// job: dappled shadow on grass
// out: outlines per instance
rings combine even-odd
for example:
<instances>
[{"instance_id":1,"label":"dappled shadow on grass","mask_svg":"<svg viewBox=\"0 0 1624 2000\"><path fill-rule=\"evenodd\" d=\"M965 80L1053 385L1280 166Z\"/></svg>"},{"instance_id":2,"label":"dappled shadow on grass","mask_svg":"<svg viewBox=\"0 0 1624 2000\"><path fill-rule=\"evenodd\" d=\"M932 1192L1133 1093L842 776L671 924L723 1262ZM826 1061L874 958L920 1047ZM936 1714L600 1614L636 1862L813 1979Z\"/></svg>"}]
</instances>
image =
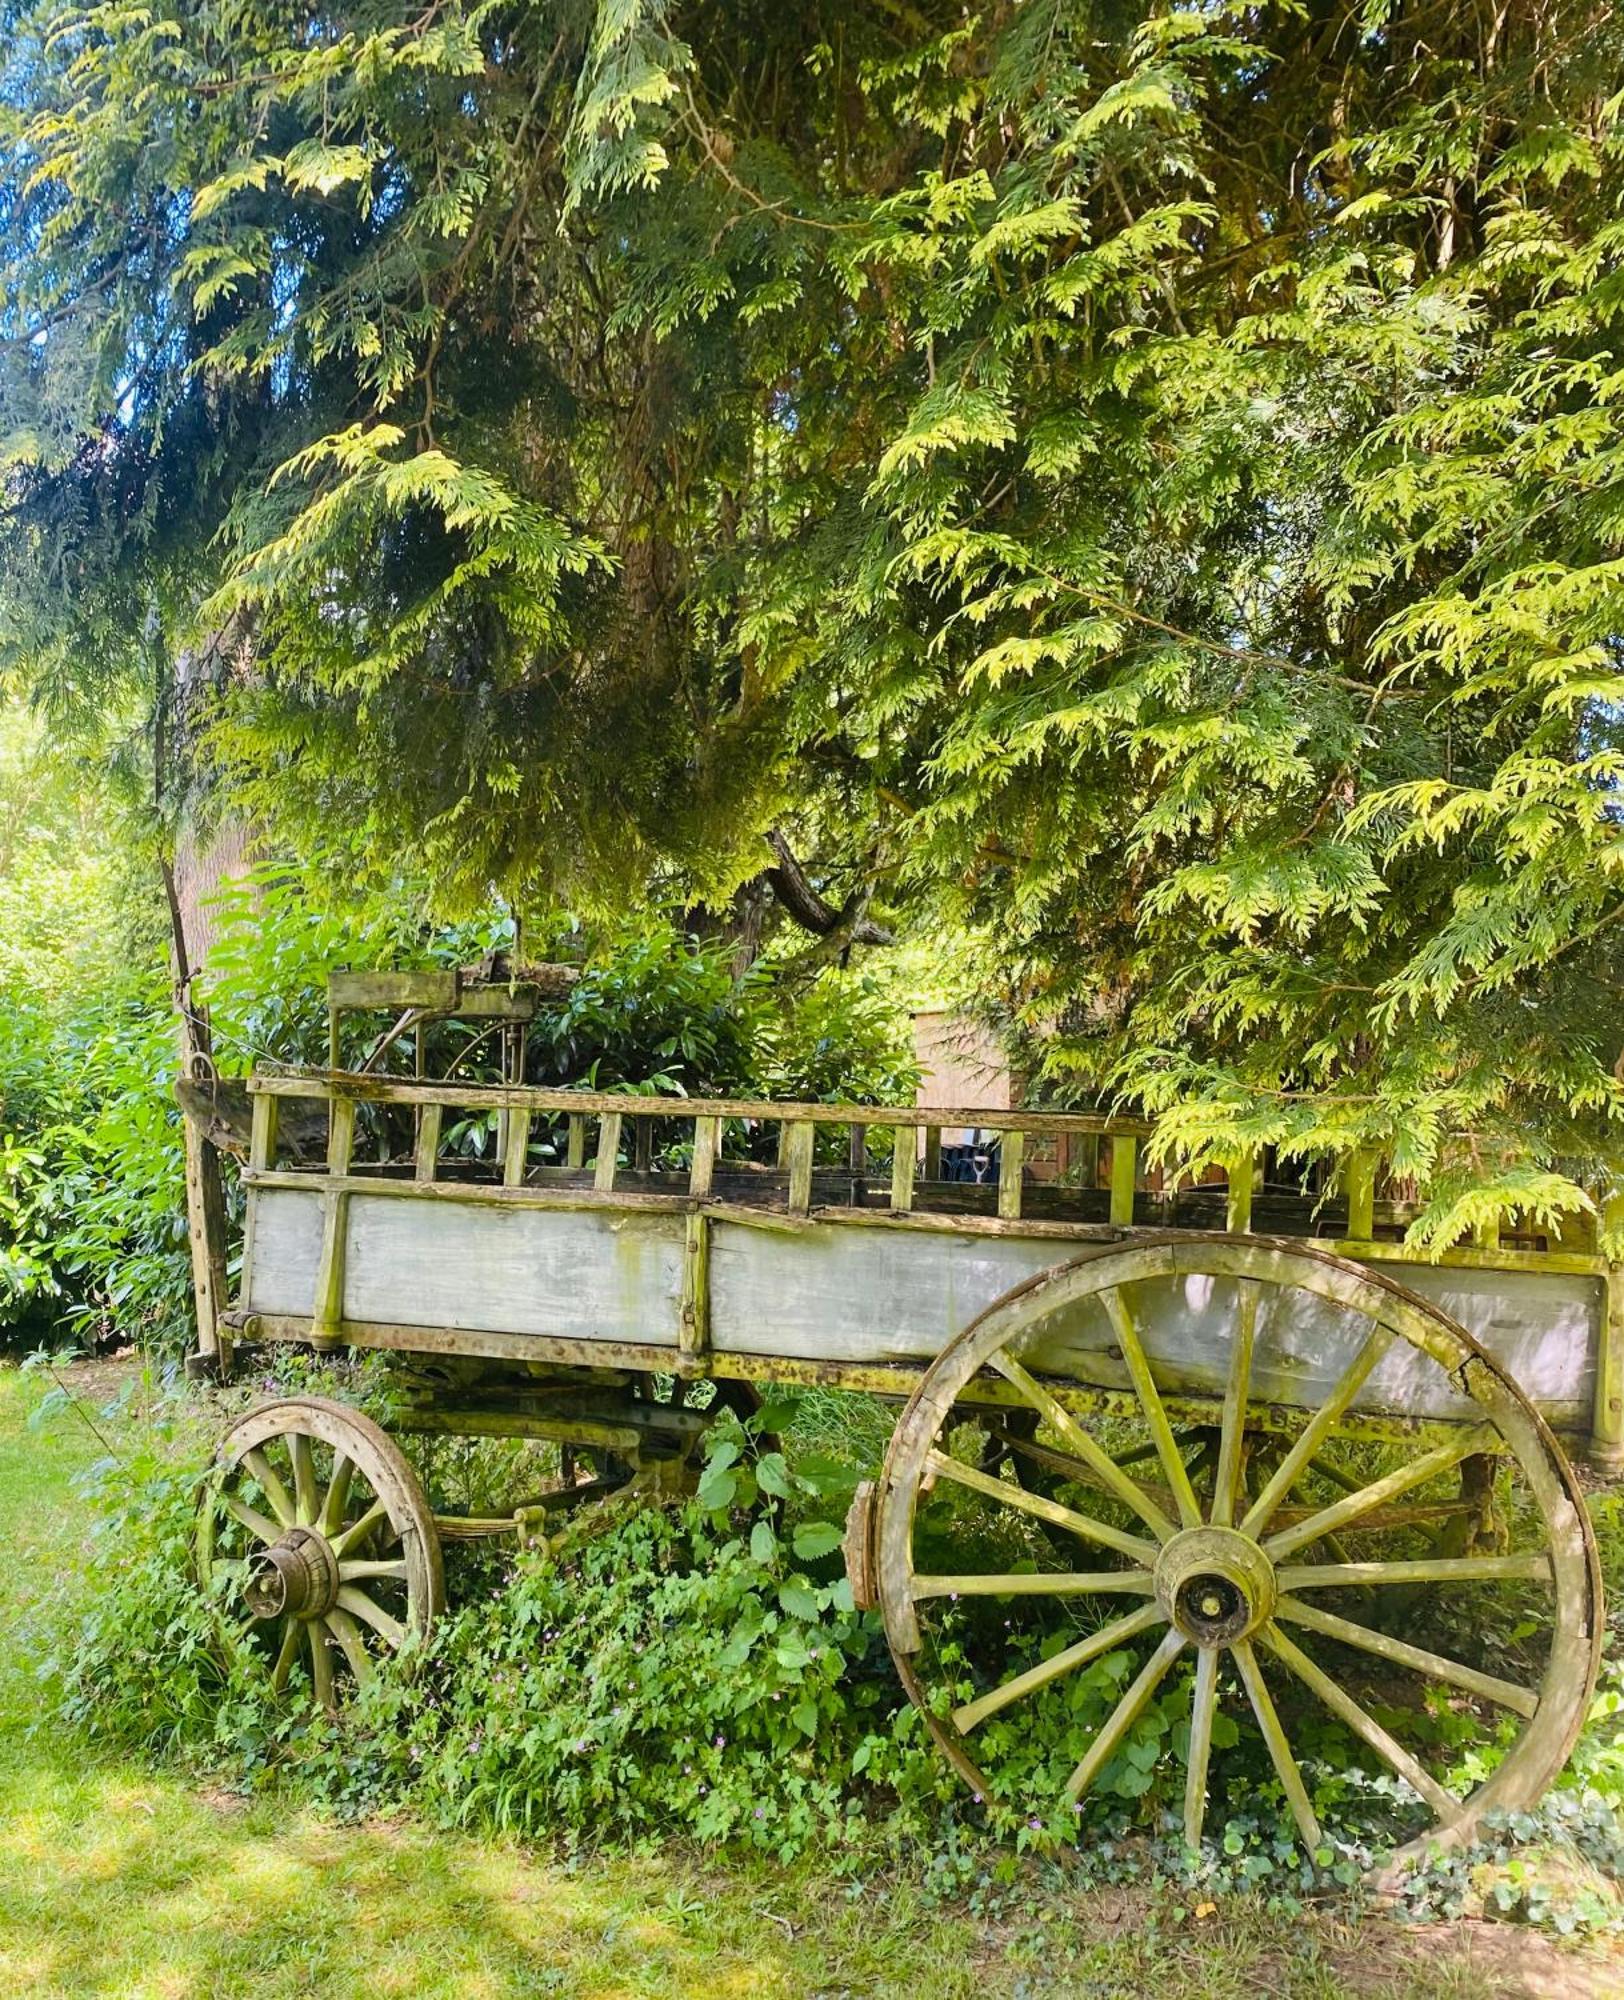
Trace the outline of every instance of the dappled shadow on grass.
<instances>
[{"instance_id":1,"label":"dappled shadow on grass","mask_svg":"<svg viewBox=\"0 0 1624 2000\"><path fill-rule=\"evenodd\" d=\"M743 1939L680 1896L657 1868L545 1868L510 1847L393 1826L337 1827L271 1803L212 1803L172 1782L117 1768L74 1775L14 1762L0 1774L0 1990L9 1994L216 1996L429 1996L803 1994L818 1990L823 1974L775 1925L754 1920Z\"/></svg>"}]
</instances>

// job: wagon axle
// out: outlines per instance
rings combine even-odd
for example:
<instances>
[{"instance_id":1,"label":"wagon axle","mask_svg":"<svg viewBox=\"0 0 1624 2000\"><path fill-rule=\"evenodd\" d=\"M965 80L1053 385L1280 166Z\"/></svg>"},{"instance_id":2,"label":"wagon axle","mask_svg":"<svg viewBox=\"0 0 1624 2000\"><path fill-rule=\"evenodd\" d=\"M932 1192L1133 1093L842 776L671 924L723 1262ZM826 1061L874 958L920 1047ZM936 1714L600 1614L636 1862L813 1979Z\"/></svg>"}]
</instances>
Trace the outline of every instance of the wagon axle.
<instances>
[{"instance_id":1,"label":"wagon axle","mask_svg":"<svg viewBox=\"0 0 1624 2000\"><path fill-rule=\"evenodd\" d=\"M1174 1536L1164 1547L1154 1569L1155 1594L1170 1624L1197 1646L1209 1648L1227 1645L1250 1636L1272 1616L1277 1594L1274 1565L1261 1546L1238 1530L1219 1527L1197 1527Z\"/></svg>"},{"instance_id":2,"label":"wagon axle","mask_svg":"<svg viewBox=\"0 0 1624 2000\"><path fill-rule=\"evenodd\" d=\"M307 1620L325 1616L336 1605L340 1583L338 1561L327 1538L309 1527L294 1526L275 1544L250 1558L242 1596L252 1618L262 1623L286 1616Z\"/></svg>"}]
</instances>

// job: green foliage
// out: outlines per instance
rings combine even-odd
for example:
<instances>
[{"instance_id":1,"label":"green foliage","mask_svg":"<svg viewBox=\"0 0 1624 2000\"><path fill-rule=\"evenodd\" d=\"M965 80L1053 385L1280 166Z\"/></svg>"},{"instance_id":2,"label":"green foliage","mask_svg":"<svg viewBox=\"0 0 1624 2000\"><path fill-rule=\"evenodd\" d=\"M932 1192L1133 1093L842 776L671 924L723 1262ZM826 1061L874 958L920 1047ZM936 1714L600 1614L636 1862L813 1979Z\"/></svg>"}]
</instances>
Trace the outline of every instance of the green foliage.
<instances>
[{"instance_id":1,"label":"green foliage","mask_svg":"<svg viewBox=\"0 0 1624 2000\"><path fill-rule=\"evenodd\" d=\"M383 0L311 23L276 1L167 0L74 14L17 0L0 115L0 447L13 513L0 588L6 662L66 713L189 648L187 718L256 820L311 838L340 826L375 872L422 866L444 904L612 900L655 883L720 905L766 861L760 832L789 817L834 868L924 929L946 921L974 941L969 975L1058 1093L1132 1097L1161 1119L1158 1145L1197 1164L1267 1145L1318 1157L1369 1144L1440 1189L1426 1227L1440 1241L1492 1209L1546 1218L1585 1209L1610 1186L1621 1098L1612 967L1619 906L1620 314L1620 24L1600 0L1435 20L1373 0L1258 8L808 9L639 0L507 10L464 0L422 16Z\"/></svg>"}]
</instances>

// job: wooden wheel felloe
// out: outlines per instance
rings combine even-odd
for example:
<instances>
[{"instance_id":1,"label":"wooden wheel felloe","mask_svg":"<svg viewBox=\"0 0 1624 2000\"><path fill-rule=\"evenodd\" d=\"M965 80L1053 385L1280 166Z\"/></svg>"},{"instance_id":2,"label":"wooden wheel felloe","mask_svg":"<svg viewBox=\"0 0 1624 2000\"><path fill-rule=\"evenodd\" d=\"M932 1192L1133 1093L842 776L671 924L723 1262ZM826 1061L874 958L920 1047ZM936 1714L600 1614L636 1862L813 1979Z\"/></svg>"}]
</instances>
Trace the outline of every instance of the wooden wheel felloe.
<instances>
[{"instance_id":1,"label":"wooden wheel felloe","mask_svg":"<svg viewBox=\"0 0 1624 2000\"><path fill-rule=\"evenodd\" d=\"M1184 1835L1200 1846L1218 1718L1233 1708L1259 1731L1301 1837L1312 1851L1323 1838L1292 1742L1292 1718L1328 1711L1414 1799L1418 1838L1465 1839L1486 1812L1532 1806L1567 1758L1594 1688L1602 1630L1598 1556L1578 1488L1549 1428L1507 1375L1447 1314L1382 1276L1299 1243L1188 1234L1108 1247L1015 1288L957 1337L928 1371L894 1431L869 1526L875 1589L898 1670L937 1741L978 1796L1015 1799L977 1744L997 1717L1048 1715L1067 1677L1110 1656L1120 1671L1099 1721L1069 1740L1064 1771L1021 1740L1022 1771L1041 1770L1050 1795L1017 1800L1030 1813L1074 1807L1128 1750L1146 1707L1188 1678ZM1428 1765L1423 1696L1431 1689L1493 1717L1505 1754L1475 1791L1453 1794ZM1539 1597L1542 1660L1515 1674L1501 1658L1462 1659L1509 1590ZM995 1606L1026 1664L967 1675L964 1632ZM1505 1506L1502 1540L1449 1531L1483 1510L1487 1459ZM951 1560L955 1533L1005 1552L975 1570ZM1045 1610L1072 1620L1068 1645L1034 1639L1029 1620ZM1429 1614L1442 1618L1456 1650L1432 1643Z\"/></svg>"},{"instance_id":2,"label":"wooden wheel felloe","mask_svg":"<svg viewBox=\"0 0 1624 2000\"><path fill-rule=\"evenodd\" d=\"M201 1579L223 1605L232 1643L261 1655L280 1694L302 1670L319 1702L336 1709L343 1691L367 1679L378 1659L426 1633L444 1605L442 1557L435 1521L417 1476L395 1444L375 1422L352 1408L320 1397L270 1402L237 1421L222 1438L205 1486L199 1518L199 1559Z\"/></svg>"}]
</instances>

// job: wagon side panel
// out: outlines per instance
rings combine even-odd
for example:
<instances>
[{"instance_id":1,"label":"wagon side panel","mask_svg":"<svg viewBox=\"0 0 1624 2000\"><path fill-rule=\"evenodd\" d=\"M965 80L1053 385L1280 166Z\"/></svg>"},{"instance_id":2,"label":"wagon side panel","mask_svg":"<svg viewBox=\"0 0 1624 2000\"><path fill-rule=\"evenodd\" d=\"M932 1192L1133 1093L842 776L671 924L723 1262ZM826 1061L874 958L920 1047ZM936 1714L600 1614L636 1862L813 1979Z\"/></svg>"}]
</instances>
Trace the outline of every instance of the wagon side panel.
<instances>
[{"instance_id":1,"label":"wagon side panel","mask_svg":"<svg viewBox=\"0 0 1624 2000\"><path fill-rule=\"evenodd\" d=\"M683 1217L618 1210L546 1210L476 1201L420 1200L355 1192L346 1197L340 1298L343 1320L415 1328L676 1347L682 1287ZM253 1257L246 1279L246 1305L251 1312L314 1317L318 1293L323 1224L322 1196L297 1190L255 1189Z\"/></svg>"}]
</instances>

